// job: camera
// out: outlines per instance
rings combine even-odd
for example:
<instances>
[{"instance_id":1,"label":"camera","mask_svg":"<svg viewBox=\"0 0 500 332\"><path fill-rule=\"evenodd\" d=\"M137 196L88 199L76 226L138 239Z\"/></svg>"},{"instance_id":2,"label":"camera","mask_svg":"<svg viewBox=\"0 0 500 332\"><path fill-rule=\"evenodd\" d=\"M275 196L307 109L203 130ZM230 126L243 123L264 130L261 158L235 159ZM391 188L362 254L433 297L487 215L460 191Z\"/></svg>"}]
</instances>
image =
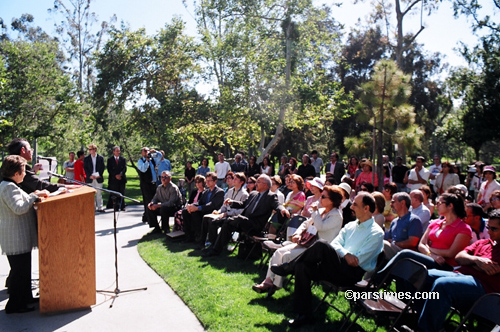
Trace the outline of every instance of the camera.
<instances>
[{"instance_id":1,"label":"camera","mask_svg":"<svg viewBox=\"0 0 500 332\"><path fill-rule=\"evenodd\" d=\"M158 153L148 153L148 157L150 158L154 158L158 157Z\"/></svg>"}]
</instances>

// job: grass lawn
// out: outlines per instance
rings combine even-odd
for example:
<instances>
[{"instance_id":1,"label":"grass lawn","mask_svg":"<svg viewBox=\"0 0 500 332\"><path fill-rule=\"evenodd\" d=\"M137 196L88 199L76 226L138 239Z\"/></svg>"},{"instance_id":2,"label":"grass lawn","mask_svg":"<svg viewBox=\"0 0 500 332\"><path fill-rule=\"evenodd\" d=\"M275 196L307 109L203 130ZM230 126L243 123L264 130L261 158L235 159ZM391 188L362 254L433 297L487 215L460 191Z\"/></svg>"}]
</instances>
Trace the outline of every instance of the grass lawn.
<instances>
[{"instance_id":1,"label":"grass lawn","mask_svg":"<svg viewBox=\"0 0 500 332\"><path fill-rule=\"evenodd\" d=\"M258 262L244 261L237 258L235 253L223 255L216 257L204 258L200 256L200 251L194 250L191 244L187 244L166 240L164 236L148 234L138 243L138 249L141 256L170 286L183 300L196 315L208 331L289 331L285 321L294 317L293 306L293 282L288 288L276 292L272 298L267 299L264 294L257 294L250 287L255 283L260 283L265 277L265 269L258 270ZM317 324L303 326L302 331L338 331L342 322L341 315L324 304L315 315ZM374 320L361 317L357 323L366 330L373 331ZM314 308L324 293L320 286L314 286L313 291L316 296L313 301ZM341 294L335 303L346 310L348 303ZM381 328L377 331L386 331Z\"/></svg>"}]
</instances>

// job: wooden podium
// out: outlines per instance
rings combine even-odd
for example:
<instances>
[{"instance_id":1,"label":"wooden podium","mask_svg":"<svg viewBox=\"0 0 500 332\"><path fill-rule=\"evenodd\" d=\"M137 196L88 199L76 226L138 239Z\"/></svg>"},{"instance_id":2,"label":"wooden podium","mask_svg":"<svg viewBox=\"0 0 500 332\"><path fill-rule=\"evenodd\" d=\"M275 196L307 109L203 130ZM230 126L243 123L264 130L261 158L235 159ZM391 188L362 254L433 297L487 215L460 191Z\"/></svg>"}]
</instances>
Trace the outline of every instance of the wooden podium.
<instances>
[{"instance_id":1,"label":"wooden podium","mask_svg":"<svg viewBox=\"0 0 500 332\"><path fill-rule=\"evenodd\" d=\"M45 313L59 311L87 308L96 303L95 243L95 232L94 189L87 187L82 187L72 192L56 196L37 204L38 226L39 270L40 312Z\"/></svg>"}]
</instances>

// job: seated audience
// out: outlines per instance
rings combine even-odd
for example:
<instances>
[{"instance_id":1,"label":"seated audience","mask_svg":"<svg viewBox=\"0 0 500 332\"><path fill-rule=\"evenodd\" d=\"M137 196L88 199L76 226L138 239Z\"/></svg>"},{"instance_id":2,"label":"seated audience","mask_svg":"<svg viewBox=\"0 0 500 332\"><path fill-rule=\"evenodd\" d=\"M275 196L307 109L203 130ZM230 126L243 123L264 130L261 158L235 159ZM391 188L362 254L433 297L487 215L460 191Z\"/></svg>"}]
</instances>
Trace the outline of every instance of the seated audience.
<instances>
[{"instance_id":1,"label":"seated audience","mask_svg":"<svg viewBox=\"0 0 500 332\"><path fill-rule=\"evenodd\" d=\"M500 238L500 210L495 210L490 214L487 227L490 239L479 240L458 253L455 258L460 267L457 271L451 272L432 269L428 271L427 283L431 285L430 291L439 293L439 298L426 300L422 309L418 323L419 328L425 331L442 331L448 313L452 307L464 312L470 309L474 302L487 293L500 293L500 248L499 244Z\"/></svg>"},{"instance_id":2,"label":"seated audience","mask_svg":"<svg viewBox=\"0 0 500 332\"><path fill-rule=\"evenodd\" d=\"M289 181L286 186L291 190L286 197L284 207L289 211L291 215L298 214L300 213L304 206L306 197L303 191L304 187L304 182L303 178L296 174L291 174Z\"/></svg>"},{"instance_id":3,"label":"seated audience","mask_svg":"<svg viewBox=\"0 0 500 332\"><path fill-rule=\"evenodd\" d=\"M430 188L427 186L425 185L419 188L419 190L422 191L422 192L424 196L423 204L428 208L431 214L431 219L432 219L435 213L435 205L434 205L431 197L432 194Z\"/></svg>"},{"instance_id":4,"label":"seated audience","mask_svg":"<svg viewBox=\"0 0 500 332\"><path fill-rule=\"evenodd\" d=\"M190 193L189 197L188 204L194 204L196 205L201 197L201 195L205 189L205 177L202 175L196 175L194 180L196 188ZM185 208L177 211L174 215L174 231L183 231L183 212Z\"/></svg>"},{"instance_id":5,"label":"seated audience","mask_svg":"<svg viewBox=\"0 0 500 332\"><path fill-rule=\"evenodd\" d=\"M483 175L486 179L486 181L482 183L477 198L477 202L482 206L485 211L491 207L490 200L491 194L495 191L500 189L500 184L496 180L496 172L495 167L491 166L485 166L483 169Z\"/></svg>"},{"instance_id":6,"label":"seated audience","mask_svg":"<svg viewBox=\"0 0 500 332\"><path fill-rule=\"evenodd\" d=\"M294 319L289 321L289 325L294 327L313 322L312 312L313 308L312 304L311 281L326 280L337 285L352 285L361 280L365 273L373 271L376 265L377 258L383 247L383 231L373 220L372 215L375 210L375 200L370 194L362 192L356 196L352 207L358 219L342 228L338 236L330 243L321 240L317 241L294 260L280 265L273 265L270 270L277 275L285 276L295 272L294 308L297 315Z\"/></svg>"},{"instance_id":7,"label":"seated audience","mask_svg":"<svg viewBox=\"0 0 500 332\"><path fill-rule=\"evenodd\" d=\"M393 197L391 206L396 213L398 217L393 220L389 229L385 233L384 250L385 258L388 260L395 256L399 252L404 249L416 250L418 244L423 232L421 220L414 214L409 211L411 200L410 196L406 193L396 193Z\"/></svg>"},{"instance_id":8,"label":"seated audience","mask_svg":"<svg viewBox=\"0 0 500 332\"><path fill-rule=\"evenodd\" d=\"M484 239L489 239L489 234L486 227L486 222L483 218L484 213L481 206L476 203L467 203L466 206L466 216L463 220L472 228L472 235L471 244L479 240Z\"/></svg>"},{"instance_id":9,"label":"seated audience","mask_svg":"<svg viewBox=\"0 0 500 332\"><path fill-rule=\"evenodd\" d=\"M281 178L279 175L274 175L276 176L271 177L272 184L271 188L271 192L277 195L278 196L278 200L281 205L285 204L284 203L285 198L283 194L279 189L281 187L282 183Z\"/></svg>"},{"instance_id":10,"label":"seated audience","mask_svg":"<svg viewBox=\"0 0 500 332\"><path fill-rule=\"evenodd\" d=\"M445 217L442 219L438 219L431 222L421 239L418 245L418 252L411 250L403 250L393 257L385 267L375 275L379 281L391 267L400 259L409 258L413 259L425 265L429 269L439 269L451 271L457 264L454 258L457 253L465 248L470 242L472 236L470 227L462 220L466 215L464 203L461 198L454 194L444 193L439 198L437 204L437 209L440 216Z\"/></svg>"},{"instance_id":11,"label":"seated audience","mask_svg":"<svg viewBox=\"0 0 500 332\"><path fill-rule=\"evenodd\" d=\"M305 187L311 191L312 195L307 198L305 202L304 206L300 214L305 217L310 217L313 211L312 208L320 203L320 200L324 184L322 180L318 177L306 182Z\"/></svg>"},{"instance_id":12,"label":"seated audience","mask_svg":"<svg viewBox=\"0 0 500 332\"><path fill-rule=\"evenodd\" d=\"M304 154L302 158L302 165L298 167L297 176L298 174L301 178L305 180L309 178L313 178L316 176L316 172L314 166L312 166L310 157L306 154Z\"/></svg>"},{"instance_id":13,"label":"seated audience","mask_svg":"<svg viewBox=\"0 0 500 332\"><path fill-rule=\"evenodd\" d=\"M307 221L303 222L293 235L291 243L277 250L273 255L270 261L266 279L260 284L253 286L253 290L259 293L268 292L272 295L275 290L282 288L283 282L283 278L274 274L271 270L271 265L279 265L289 261L295 258L307 248L300 244L305 238L306 233L312 234L316 232L317 238L330 242L337 236L342 226L342 216L339 207L344 198L341 189L336 186L325 186L320 196L320 208L316 205L311 207L313 211L311 216Z\"/></svg>"},{"instance_id":14,"label":"seated audience","mask_svg":"<svg viewBox=\"0 0 500 332\"><path fill-rule=\"evenodd\" d=\"M160 176L162 184L158 186L155 194L152 200L148 205L149 213L150 215L149 220L152 220L154 225L154 232L161 232L162 230L166 233L170 233L169 218L174 215L177 210L182 206L182 198L179 189L175 184L171 182L171 173L168 171L163 171ZM162 224L160 229L157 219L157 215L161 215Z\"/></svg>"},{"instance_id":15,"label":"seated audience","mask_svg":"<svg viewBox=\"0 0 500 332\"><path fill-rule=\"evenodd\" d=\"M204 216L202 222L200 249L204 248L208 236L208 242L211 243L215 241L217 237L217 232L220 226L222 226L224 218L239 215L242 211L242 209L233 209L227 205L223 205L220 209ZM228 199L245 202L249 195L243 188L243 186L246 182L245 174L242 172L231 175L235 177L231 181L231 187L224 196L224 200Z\"/></svg>"},{"instance_id":16,"label":"seated audience","mask_svg":"<svg viewBox=\"0 0 500 332\"><path fill-rule=\"evenodd\" d=\"M224 190L217 186L217 174L212 172L207 173L206 181L207 187L196 204L188 204L183 211L183 226L186 237L185 242L201 242L201 225L203 216L217 210L221 207L224 200Z\"/></svg>"},{"instance_id":17,"label":"seated audience","mask_svg":"<svg viewBox=\"0 0 500 332\"><path fill-rule=\"evenodd\" d=\"M290 217L289 212L282 206L279 203L276 195L270 193L271 179L265 174L259 176L256 183L256 190L250 193L248 199L244 202L227 199L224 204L236 209L243 209L242 213L236 216L224 218L224 222L218 235L217 238L205 252L203 255L209 257L219 255L229 242L232 232L243 232L249 235L255 235L262 231L273 211L280 212L283 216Z\"/></svg>"},{"instance_id":18,"label":"seated audience","mask_svg":"<svg viewBox=\"0 0 500 332\"><path fill-rule=\"evenodd\" d=\"M396 215L393 211L391 205L392 198L394 194L398 192L398 188L396 184L397 183L387 183L389 184L385 184L382 193L384 195L385 201L385 206L383 214L385 218L384 229L388 230L390 226L392 221L396 216Z\"/></svg>"},{"instance_id":19,"label":"seated audience","mask_svg":"<svg viewBox=\"0 0 500 332\"><path fill-rule=\"evenodd\" d=\"M260 168L260 174L265 174L269 176L271 176L272 172L271 162L269 158L270 157L264 157L263 162L262 160L262 165Z\"/></svg>"},{"instance_id":20,"label":"seated audience","mask_svg":"<svg viewBox=\"0 0 500 332\"><path fill-rule=\"evenodd\" d=\"M246 183L246 188L245 188L248 193L250 193L255 189L256 179L254 176L250 176L252 177L248 177Z\"/></svg>"},{"instance_id":21,"label":"seated audience","mask_svg":"<svg viewBox=\"0 0 500 332\"><path fill-rule=\"evenodd\" d=\"M348 223L352 221L356 220L356 217L353 210L351 209L352 203L350 198L351 196L351 192L353 192L350 185L345 182L343 182L338 186L342 189L344 197L344 201L342 203L340 207L342 209L343 223L342 227L343 227ZM350 178L346 178L344 179L348 179Z\"/></svg>"},{"instance_id":22,"label":"seated audience","mask_svg":"<svg viewBox=\"0 0 500 332\"><path fill-rule=\"evenodd\" d=\"M423 204L424 196L421 190L416 189L410 192L411 203L410 212L416 215L420 218L422 225L423 232L427 229L431 216L429 209Z\"/></svg>"},{"instance_id":23,"label":"seated audience","mask_svg":"<svg viewBox=\"0 0 500 332\"><path fill-rule=\"evenodd\" d=\"M385 217L384 219L383 212L385 208L385 198L383 194L379 192L375 192L371 194L374 198L376 203L376 208L373 217L376 223L383 229L384 229Z\"/></svg>"}]
</instances>

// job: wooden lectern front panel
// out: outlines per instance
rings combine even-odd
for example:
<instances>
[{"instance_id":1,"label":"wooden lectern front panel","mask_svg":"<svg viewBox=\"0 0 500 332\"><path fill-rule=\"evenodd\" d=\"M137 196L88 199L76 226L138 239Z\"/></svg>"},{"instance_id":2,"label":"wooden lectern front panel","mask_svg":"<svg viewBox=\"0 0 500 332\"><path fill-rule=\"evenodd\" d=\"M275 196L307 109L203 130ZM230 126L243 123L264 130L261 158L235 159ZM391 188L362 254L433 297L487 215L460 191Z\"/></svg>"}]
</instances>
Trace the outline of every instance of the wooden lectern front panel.
<instances>
[{"instance_id":1,"label":"wooden lectern front panel","mask_svg":"<svg viewBox=\"0 0 500 332\"><path fill-rule=\"evenodd\" d=\"M38 204L37 210L38 224L40 312L50 312L86 308L96 303L95 245L95 232L94 189L87 187L82 187L70 193L49 198L45 201Z\"/></svg>"}]
</instances>

